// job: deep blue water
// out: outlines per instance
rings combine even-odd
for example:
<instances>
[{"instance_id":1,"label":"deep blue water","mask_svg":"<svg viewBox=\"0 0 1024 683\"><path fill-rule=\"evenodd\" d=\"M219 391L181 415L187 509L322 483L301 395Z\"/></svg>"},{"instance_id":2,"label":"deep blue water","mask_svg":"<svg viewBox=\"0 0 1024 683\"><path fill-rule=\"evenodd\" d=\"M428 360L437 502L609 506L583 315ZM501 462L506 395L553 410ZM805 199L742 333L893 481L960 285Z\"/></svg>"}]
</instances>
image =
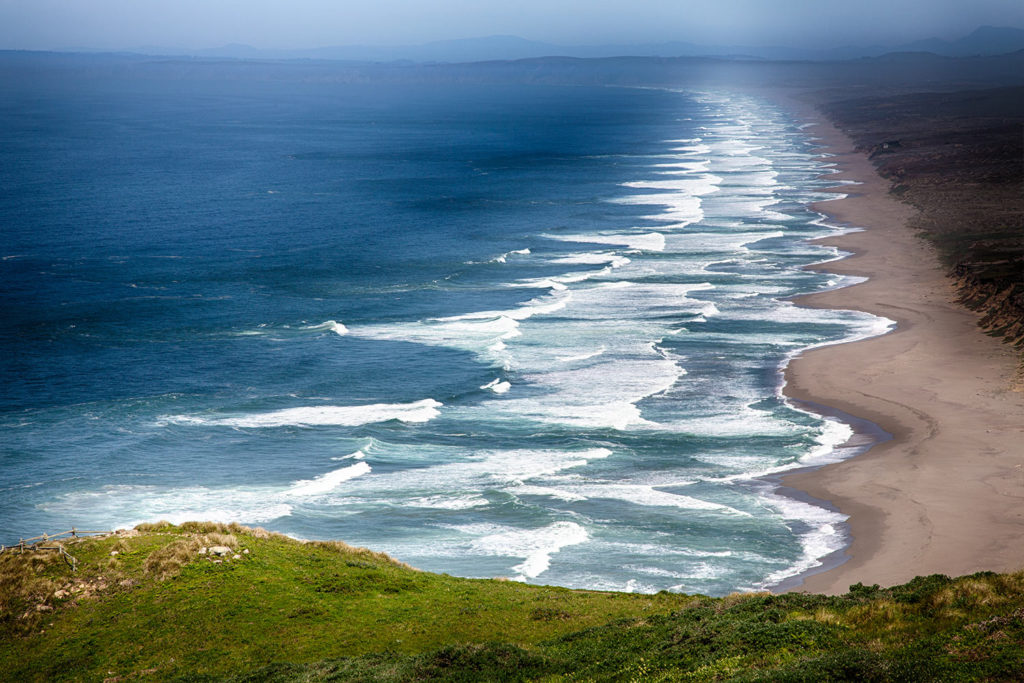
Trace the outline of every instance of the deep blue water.
<instances>
[{"instance_id":1,"label":"deep blue water","mask_svg":"<svg viewBox=\"0 0 1024 683\"><path fill-rule=\"evenodd\" d=\"M850 428L795 409L780 397L780 366L802 348L883 330L885 322L855 313L797 309L786 297L847 282L799 268L837 254L804 241L833 231L808 207L829 183L806 131L769 103L736 93L588 87L152 82L101 79L11 84L0 104L0 370L0 542L71 527L111 528L155 519L240 521L307 538L336 538L382 550L423 569L591 588L725 592L771 585L844 544L841 515L776 495L757 475L827 458Z\"/></svg>"}]
</instances>

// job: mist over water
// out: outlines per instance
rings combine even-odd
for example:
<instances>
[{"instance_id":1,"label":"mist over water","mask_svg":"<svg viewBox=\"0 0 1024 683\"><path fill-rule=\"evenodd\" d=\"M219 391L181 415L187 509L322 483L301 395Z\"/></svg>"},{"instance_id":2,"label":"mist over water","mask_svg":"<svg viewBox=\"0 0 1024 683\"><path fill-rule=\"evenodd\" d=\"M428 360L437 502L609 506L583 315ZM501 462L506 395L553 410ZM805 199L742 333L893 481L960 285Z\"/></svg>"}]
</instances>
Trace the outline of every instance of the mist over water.
<instances>
[{"instance_id":1,"label":"mist over water","mask_svg":"<svg viewBox=\"0 0 1024 683\"><path fill-rule=\"evenodd\" d=\"M847 426L794 409L780 397L781 366L804 347L884 332L889 322L858 313L796 308L788 297L851 282L800 268L837 255L805 240L833 232L807 204L824 198L826 166L803 128L768 103L738 93L540 86L404 86L264 84L259 88L192 83L171 90L112 82L56 89L21 87L2 114L0 217L6 227L0 272L9 311L3 337L5 395L0 401L0 541L71 526L105 528L156 520L209 519L259 525L304 538L335 538L381 550L422 569L586 588L721 593L767 586L808 567L844 543L841 515L779 496L756 476L824 459L851 434Z\"/></svg>"}]
</instances>

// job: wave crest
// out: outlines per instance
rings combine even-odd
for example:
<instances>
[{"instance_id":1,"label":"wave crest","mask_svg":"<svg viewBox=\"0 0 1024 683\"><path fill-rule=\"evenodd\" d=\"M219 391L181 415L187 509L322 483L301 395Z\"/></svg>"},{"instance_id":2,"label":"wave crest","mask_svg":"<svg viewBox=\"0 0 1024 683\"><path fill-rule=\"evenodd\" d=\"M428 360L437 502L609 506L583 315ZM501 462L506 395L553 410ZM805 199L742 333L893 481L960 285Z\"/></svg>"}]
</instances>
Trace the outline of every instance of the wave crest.
<instances>
[{"instance_id":1,"label":"wave crest","mask_svg":"<svg viewBox=\"0 0 1024 683\"><path fill-rule=\"evenodd\" d=\"M406 404L372 404L357 406L312 406L292 408L265 413L257 413L219 417L206 417L181 415L162 418L161 422L202 426L219 426L241 428L269 428L291 426L354 426L396 420L407 423L423 423L437 417L443 404L430 398Z\"/></svg>"}]
</instances>

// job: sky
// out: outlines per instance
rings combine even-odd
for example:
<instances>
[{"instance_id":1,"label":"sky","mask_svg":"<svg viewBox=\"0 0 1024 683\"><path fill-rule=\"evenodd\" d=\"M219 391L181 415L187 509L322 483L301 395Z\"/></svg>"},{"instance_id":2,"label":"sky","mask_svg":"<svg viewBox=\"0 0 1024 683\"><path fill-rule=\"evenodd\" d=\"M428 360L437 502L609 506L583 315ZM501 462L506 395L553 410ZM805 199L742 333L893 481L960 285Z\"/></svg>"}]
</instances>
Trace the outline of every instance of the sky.
<instances>
[{"instance_id":1,"label":"sky","mask_svg":"<svg viewBox=\"0 0 1024 683\"><path fill-rule=\"evenodd\" d=\"M144 46L204 48L240 43L266 49L307 48L348 45L397 45L502 34L564 45L648 43L679 40L702 44L807 47L884 44L893 45L928 37L959 38L980 25L1024 27L1024 0L501 0L217 0L0 0L0 49L129 49Z\"/></svg>"}]
</instances>

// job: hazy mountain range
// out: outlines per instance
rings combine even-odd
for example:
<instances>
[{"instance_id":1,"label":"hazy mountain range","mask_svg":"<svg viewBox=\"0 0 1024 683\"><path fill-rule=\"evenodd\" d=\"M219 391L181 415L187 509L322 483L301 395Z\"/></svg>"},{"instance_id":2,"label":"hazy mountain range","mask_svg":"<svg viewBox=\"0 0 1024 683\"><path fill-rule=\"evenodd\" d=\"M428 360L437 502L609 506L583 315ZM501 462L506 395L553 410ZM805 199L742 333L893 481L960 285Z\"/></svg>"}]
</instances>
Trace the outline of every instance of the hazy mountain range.
<instances>
[{"instance_id":1,"label":"hazy mountain range","mask_svg":"<svg viewBox=\"0 0 1024 683\"><path fill-rule=\"evenodd\" d=\"M148 46L132 48L124 51L142 54L244 59L305 59L384 62L406 61L417 62L467 62L523 59L550 56L577 57L581 58L625 56L660 57L708 56L779 60L842 60L877 56L894 52L926 52L953 57L1003 54L1024 49L1024 28L983 26L956 41L933 38L897 45L847 46L824 49L811 49L774 46L701 45L687 42L670 42L628 45L562 45L533 41L514 36L499 36L439 41L416 45L392 46L368 45L337 46L308 49L265 49L235 44L216 48L200 49ZM73 51L96 52L78 48Z\"/></svg>"}]
</instances>

